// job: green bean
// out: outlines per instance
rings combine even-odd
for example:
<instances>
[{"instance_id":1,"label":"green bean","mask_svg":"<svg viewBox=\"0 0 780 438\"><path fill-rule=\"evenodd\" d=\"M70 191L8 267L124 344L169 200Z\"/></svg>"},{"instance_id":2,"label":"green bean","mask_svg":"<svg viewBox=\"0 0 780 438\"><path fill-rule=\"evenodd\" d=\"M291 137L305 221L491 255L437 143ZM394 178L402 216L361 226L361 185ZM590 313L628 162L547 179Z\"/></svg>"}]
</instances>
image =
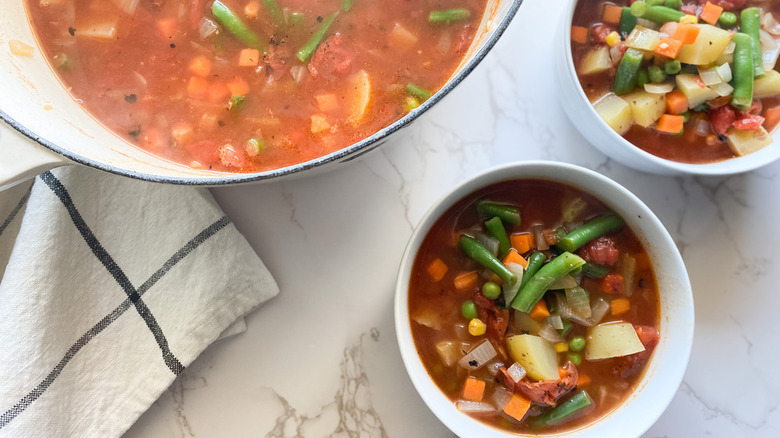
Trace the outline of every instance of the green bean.
<instances>
[{"instance_id":1,"label":"green bean","mask_svg":"<svg viewBox=\"0 0 780 438\"><path fill-rule=\"evenodd\" d=\"M582 273L587 276L593 278L603 278L608 273L610 268L607 266L595 264L591 262L587 262L582 268Z\"/></svg>"},{"instance_id":2,"label":"green bean","mask_svg":"<svg viewBox=\"0 0 780 438\"><path fill-rule=\"evenodd\" d=\"M347 12L350 10L353 4L353 0L342 0L342 7L341 5L342 11Z\"/></svg>"},{"instance_id":3,"label":"green bean","mask_svg":"<svg viewBox=\"0 0 780 438\"><path fill-rule=\"evenodd\" d=\"M670 60L666 62L665 61L663 69L667 75L675 75L680 73L682 69L682 63L678 60Z\"/></svg>"},{"instance_id":4,"label":"green bean","mask_svg":"<svg viewBox=\"0 0 780 438\"><path fill-rule=\"evenodd\" d=\"M478 317L478 313L476 304L471 300L465 300L462 305L462 315L469 320Z\"/></svg>"},{"instance_id":5,"label":"green bean","mask_svg":"<svg viewBox=\"0 0 780 438\"><path fill-rule=\"evenodd\" d=\"M491 236L498 240L499 244L499 254L502 258L508 253L511 247L511 244L501 219L497 216L485 222L485 226Z\"/></svg>"},{"instance_id":6,"label":"green bean","mask_svg":"<svg viewBox=\"0 0 780 438\"><path fill-rule=\"evenodd\" d=\"M279 27L282 27L286 25L284 14L275 0L263 0L264 5L268 11L271 18L275 25Z\"/></svg>"},{"instance_id":7,"label":"green bean","mask_svg":"<svg viewBox=\"0 0 780 438\"><path fill-rule=\"evenodd\" d=\"M723 28L728 29L734 28L737 23L737 17L735 13L726 11L721 14L718 20L718 24Z\"/></svg>"},{"instance_id":8,"label":"green bean","mask_svg":"<svg viewBox=\"0 0 780 438\"><path fill-rule=\"evenodd\" d=\"M751 45L751 53L753 61L753 67L754 77L762 76L765 72L763 65L762 53L759 32L761 26L760 21L760 10L756 7L750 7L741 11L741 32L750 36L752 40Z\"/></svg>"},{"instance_id":9,"label":"green bean","mask_svg":"<svg viewBox=\"0 0 780 438\"><path fill-rule=\"evenodd\" d=\"M431 11L428 18L429 23L445 23L462 20L470 18L471 14L468 9L448 9L446 10Z\"/></svg>"},{"instance_id":10,"label":"green bean","mask_svg":"<svg viewBox=\"0 0 780 438\"><path fill-rule=\"evenodd\" d=\"M635 17L644 19L661 24L668 22L679 22L680 18L686 15L685 13L665 6L651 5L644 1L635 1L630 7L630 11Z\"/></svg>"},{"instance_id":11,"label":"green bean","mask_svg":"<svg viewBox=\"0 0 780 438\"><path fill-rule=\"evenodd\" d=\"M228 110L235 111L239 109L242 107L245 101L245 96L241 95L235 95L230 98L228 105Z\"/></svg>"},{"instance_id":12,"label":"green bean","mask_svg":"<svg viewBox=\"0 0 780 438\"><path fill-rule=\"evenodd\" d=\"M592 405L593 401L586 391L582 390L563 403L559 405L555 408L537 417L533 424L534 427L549 426L561 424L571 419L571 417Z\"/></svg>"},{"instance_id":13,"label":"green bean","mask_svg":"<svg viewBox=\"0 0 780 438\"><path fill-rule=\"evenodd\" d=\"M504 222L516 226L520 225L521 221L520 213L516 207L506 204L501 204L490 201L479 201L477 204L477 210L481 215L489 217L498 216Z\"/></svg>"},{"instance_id":14,"label":"green bean","mask_svg":"<svg viewBox=\"0 0 780 438\"><path fill-rule=\"evenodd\" d=\"M238 16L219 0L215 0L212 5L212 13L218 22L224 26L227 30L250 48L256 49L263 52L267 49L268 44L260 39L260 37L249 28Z\"/></svg>"},{"instance_id":15,"label":"green bean","mask_svg":"<svg viewBox=\"0 0 780 438\"><path fill-rule=\"evenodd\" d=\"M530 281L531 277L535 275L544 264L547 258L542 252L536 251L529 256L528 261L528 265L525 269L520 288L521 289Z\"/></svg>"},{"instance_id":16,"label":"green bean","mask_svg":"<svg viewBox=\"0 0 780 438\"><path fill-rule=\"evenodd\" d=\"M329 28L337 16L339 12L337 11L325 18L325 19L317 30L300 50L296 53L296 57L302 62L307 62L310 58L321 42Z\"/></svg>"},{"instance_id":17,"label":"green bean","mask_svg":"<svg viewBox=\"0 0 780 438\"><path fill-rule=\"evenodd\" d=\"M412 83L408 83L406 88L408 93L413 96L419 99L424 101L430 98L432 94L431 92L427 90Z\"/></svg>"},{"instance_id":18,"label":"green bean","mask_svg":"<svg viewBox=\"0 0 780 438\"><path fill-rule=\"evenodd\" d=\"M732 39L735 44L735 48L733 56L733 67L734 89L732 96L732 105L741 110L746 111L751 107L753 98L754 79L754 75L752 51L752 40L749 35L742 33L736 33Z\"/></svg>"},{"instance_id":19,"label":"green bean","mask_svg":"<svg viewBox=\"0 0 780 438\"><path fill-rule=\"evenodd\" d=\"M666 0L665 5L667 7L679 10L682 6L682 0Z\"/></svg>"},{"instance_id":20,"label":"green bean","mask_svg":"<svg viewBox=\"0 0 780 438\"><path fill-rule=\"evenodd\" d=\"M568 234L556 244L565 251L573 252L589 242L601 236L616 230L622 227L624 223L623 219L619 216L615 214L609 214L599 217L588 222Z\"/></svg>"},{"instance_id":21,"label":"green bean","mask_svg":"<svg viewBox=\"0 0 780 438\"><path fill-rule=\"evenodd\" d=\"M648 4L647 5L653 6L664 5L665 1L666 0L646 0L644 1Z\"/></svg>"},{"instance_id":22,"label":"green bean","mask_svg":"<svg viewBox=\"0 0 780 438\"><path fill-rule=\"evenodd\" d=\"M662 68L656 65L648 67L648 73L650 81L654 83L661 83L665 81L667 77L667 75Z\"/></svg>"},{"instance_id":23,"label":"green bean","mask_svg":"<svg viewBox=\"0 0 780 438\"><path fill-rule=\"evenodd\" d=\"M490 299L496 300L501 294L502 290L498 284L490 281L484 283L481 289L484 296Z\"/></svg>"},{"instance_id":24,"label":"green bean","mask_svg":"<svg viewBox=\"0 0 780 438\"><path fill-rule=\"evenodd\" d=\"M628 93L635 89L638 79L638 73L640 70L644 55L642 51L633 48L629 48L624 55L618 67L612 89L616 94L620 95Z\"/></svg>"},{"instance_id":25,"label":"green bean","mask_svg":"<svg viewBox=\"0 0 780 438\"><path fill-rule=\"evenodd\" d=\"M569 349L575 352L579 352L583 350L585 346L586 342L585 338L582 336L575 336L570 340L569 345Z\"/></svg>"},{"instance_id":26,"label":"green bean","mask_svg":"<svg viewBox=\"0 0 780 438\"><path fill-rule=\"evenodd\" d=\"M641 88L645 85L652 82L651 78L649 74L648 70L643 68L638 72L637 81L637 87Z\"/></svg>"},{"instance_id":27,"label":"green bean","mask_svg":"<svg viewBox=\"0 0 780 438\"><path fill-rule=\"evenodd\" d=\"M512 272L486 248L473 238L464 235L460 238L459 245L469 257L481 265L495 273L506 283L511 284L517 281L517 276Z\"/></svg>"},{"instance_id":28,"label":"green bean","mask_svg":"<svg viewBox=\"0 0 780 438\"><path fill-rule=\"evenodd\" d=\"M553 283L578 268L585 264L584 260L578 256L569 252L564 252L553 260L541 267L521 289L511 303L511 307L522 312L530 312L534 305L538 302Z\"/></svg>"},{"instance_id":29,"label":"green bean","mask_svg":"<svg viewBox=\"0 0 780 438\"><path fill-rule=\"evenodd\" d=\"M619 32L624 38L631 33L637 24L637 18L632 14L629 7L623 7L621 16L619 24Z\"/></svg>"}]
</instances>

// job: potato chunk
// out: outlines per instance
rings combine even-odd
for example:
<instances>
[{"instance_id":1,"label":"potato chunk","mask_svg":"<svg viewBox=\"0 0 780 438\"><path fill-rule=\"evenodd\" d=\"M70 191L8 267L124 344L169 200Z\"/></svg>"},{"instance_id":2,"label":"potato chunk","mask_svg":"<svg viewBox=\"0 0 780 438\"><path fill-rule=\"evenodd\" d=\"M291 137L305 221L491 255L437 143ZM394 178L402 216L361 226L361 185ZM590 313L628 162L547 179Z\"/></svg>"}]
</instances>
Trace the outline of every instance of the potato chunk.
<instances>
[{"instance_id":1,"label":"potato chunk","mask_svg":"<svg viewBox=\"0 0 780 438\"><path fill-rule=\"evenodd\" d=\"M527 375L537 380L555 380L559 379L557 355L553 344L538 336L525 334L508 337L506 341L511 357L514 360L526 369Z\"/></svg>"},{"instance_id":2,"label":"potato chunk","mask_svg":"<svg viewBox=\"0 0 780 438\"><path fill-rule=\"evenodd\" d=\"M585 75L601 73L608 70L612 65L611 57L610 56L608 46L602 46L591 50L590 50L582 60L579 71L580 74Z\"/></svg>"},{"instance_id":3,"label":"potato chunk","mask_svg":"<svg viewBox=\"0 0 780 438\"><path fill-rule=\"evenodd\" d=\"M729 145L735 154L739 156L744 156L762 149L772 143L773 139L771 135L762 127L754 131L738 130L734 128L729 128L726 134L727 140Z\"/></svg>"},{"instance_id":4,"label":"potato chunk","mask_svg":"<svg viewBox=\"0 0 780 438\"><path fill-rule=\"evenodd\" d=\"M689 104L689 108L693 108L705 102L719 97L719 93L703 84L697 75L689 74L678 74L676 77L677 88L686 96Z\"/></svg>"},{"instance_id":5,"label":"potato chunk","mask_svg":"<svg viewBox=\"0 0 780 438\"><path fill-rule=\"evenodd\" d=\"M602 324L589 328L586 335L586 343L585 356L586 360L596 360L629 355L644 351L645 347L641 342L632 324L625 322L611 322Z\"/></svg>"},{"instance_id":6,"label":"potato chunk","mask_svg":"<svg viewBox=\"0 0 780 438\"><path fill-rule=\"evenodd\" d=\"M622 98L613 93L609 93L594 103L594 108L601 118L616 132L620 135L625 134L631 127L633 123L632 111L630 105Z\"/></svg>"},{"instance_id":7,"label":"potato chunk","mask_svg":"<svg viewBox=\"0 0 780 438\"><path fill-rule=\"evenodd\" d=\"M715 63L731 41L732 34L728 31L706 24L695 24L700 28L700 32L695 42L692 44L683 45L677 58L680 62L695 65L707 65Z\"/></svg>"},{"instance_id":8,"label":"potato chunk","mask_svg":"<svg viewBox=\"0 0 780 438\"><path fill-rule=\"evenodd\" d=\"M666 105L666 94L652 94L642 90L638 90L621 97L630 105L634 123L646 128L657 122L664 113Z\"/></svg>"},{"instance_id":9,"label":"potato chunk","mask_svg":"<svg viewBox=\"0 0 780 438\"><path fill-rule=\"evenodd\" d=\"M773 70L769 70L762 76L755 79L754 86L754 98L760 98L773 97L780 94L780 72Z\"/></svg>"}]
</instances>

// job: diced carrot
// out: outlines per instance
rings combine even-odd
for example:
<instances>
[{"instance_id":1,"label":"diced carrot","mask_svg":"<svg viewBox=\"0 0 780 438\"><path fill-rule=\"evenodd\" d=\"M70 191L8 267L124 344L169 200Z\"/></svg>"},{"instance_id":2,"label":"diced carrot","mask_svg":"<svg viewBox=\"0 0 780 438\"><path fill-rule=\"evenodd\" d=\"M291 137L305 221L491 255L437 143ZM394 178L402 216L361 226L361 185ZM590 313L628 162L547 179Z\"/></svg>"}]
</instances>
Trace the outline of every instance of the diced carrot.
<instances>
[{"instance_id":1,"label":"diced carrot","mask_svg":"<svg viewBox=\"0 0 780 438\"><path fill-rule=\"evenodd\" d=\"M715 5L708 1L704 6L700 14L699 18L704 21L714 26L718 21L724 9L723 7Z\"/></svg>"},{"instance_id":2,"label":"diced carrot","mask_svg":"<svg viewBox=\"0 0 780 438\"><path fill-rule=\"evenodd\" d=\"M688 111L689 107L687 98L683 92L677 89L676 89L666 95L666 109L669 114L678 115L682 114Z\"/></svg>"},{"instance_id":3,"label":"diced carrot","mask_svg":"<svg viewBox=\"0 0 780 438\"><path fill-rule=\"evenodd\" d=\"M531 401L518 394L513 394L506 406L504 407L503 412L509 416L519 421L523 419L527 412L530 407Z\"/></svg>"},{"instance_id":4,"label":"diced carrot","mask_svg":"<svg viewBox=\"0 0 780 438\"><path fill-rule=\"evenodd\" d=\"M499 285L499 286L503 285L503 280L500 279L497 274L491 272L490 281Z\"/></svg>"},{"instance_id":5,"label":"diced carrot","mask_svg":"<svg viewBox=\"0 0 780 438\"><path fill-rule=\"evenodd\" d=\"M208 94L208 100L214 103L220 103L226 101L231 94L230 90L227 85L221 82L216 82L209 85Z\"/></svg>"},{"instance_id":6,"label":"diced carrot","mask_svg":"<svg viewBox=\"0 0 780 438\"><path fill-rule=\"evenodd\" d=\"M339 104L337 96L333 93L314 96L318 105L320 110L326 112L335 110L339 108Z\"/></svg>"},{"instance_id":7,"label":"diced carrot","mask_svg":"<svg viewBox=\"0 0 780 438\"><path fill-rule=\"evenodd\" d=\"M246 48L240 51L238 65L241 66L257 66L259 62L260 56L259 50Z\"/></svg>"},{"instance_id":8,"label":"diced carrot","mask_svg":"<svg viewBox=\"0 0 780 438\"><path fill-rule=\"evenodd\" d=\"M436 282L442 280L448 271L448 267L440 258L436 258L436 259L432 261L427 270L432 279Z\"/></svg>"},{"instance_id":9,"label":"diced carrot","mask_svg":"<svg viewBox=\"0 0 780 438\"><path fill-rule=\"evenodd\" d=\"M212 66L212 62L208 58L204 56L197 56L191 61L189 65L189 69L191 73L197 76L203 77L207 77L211 71Z\"/></svg>"},{"instance_id":10,"label":"diced carrot","mask_svg":"<svg viewBox=\"0 0 780 438\"><path fill-rule=\"evenodd\" d=\"M685 45L695 43L700 33L700 28L689 24L678 24L674 33L672 36L673 39L680 41Z\"/></svg>"},{"instance_id":11,"label":"diced carrot","mask_svg":"<svg viewBox=\"0 0 780 438\"><path fill-rule=\"evenodd\" d=\"M657 54L673 59L677 58L682 47L683 43L678 40L670 38L661 38L659 43L654 51Z\"/></svg>"},{"instance_id":12,"label":"diced carrot","mask_svg":"<svg viewBox=\"0 0 780 438\"><path fill-rule=\"evenodd\" d=\"M231 81L227 82L226 84L230 91L232 96L239 96L246 95L250 90L249 86L247 82L241 78L236 78Z\"/></svg>"},{"instance_id":13,"label":"diced carrot","mask_svg":"<svg viewBox=\"0 0 780 438\"><path fill-rule=\"evenodd\" d=\"M521 233L517 234L512 234L510 237L511 246L521 254L527 253L531 249L533 241L533 236L529 233Z\"/></svg>"},{"instance_id":14,"label":"diced carrot","mask_svg":"<svg viewBox=\"0 0 780 438\"><path fill-rule=\"evenodd\" d=\"M657 124L656 128L658 131L673 134L677 134L683 131L685 118L681 115L677 115L663 114Z\"/></svg>"},{"instance_id":15,"label":"diced carrot","mask_svg":"<svg viewBox=\"0 0 780 438\"><path fill-rule=\"evenodd\" d=\"M624 314L630 310L630 301L626 298L618 298L611 301L611 313L616 316Z\"/></svg>"},{"instance_id":16,"label":"diced carrot","mask_svg":"<svg viewBox=\"0 0 780 438\"><path fill-rule=\"evenodd\" d=\"M520 255L515 249L510 249L510 250L502 262L506 265L510 263L515 263L522 266L525 269L528 265L527 260Z\"/></svg>"},{"instance_id":17,"label":"diced carrot","mask_svg":"<svg viewBox=\"0 0 780 438\"><path fill-rule=\"evenodd\" d=\"M603 12L603 21L607 23L617 24L620 23L623 11L623 8L615 5L605 4Z\"/></svg>"},{"instance_id":18,"label":"diced carrot","mask_svg":"<svg viewBox=\"0 0 780 438\"><path fill-rule=\"evenodd\" d=\"M486 385L486 382L483 380L475 378L470 376L465 381L463 389L463 398L467 400L474 401L480 401L483 399Z\"/></svg>"},{"instance_id":19,"label":"diced carrot","mask_svg":"<svg viewBox=\"0 0 780 438\"><path fill-rule=\"evenodd\" d=\"M188 95L195 97L201 98L206 96L209 88L209 84L207 80L203 78L196 76L192 76L188 82L187 91Z\"/></svg>"},{"instance_id":20,"label":"diced carrot","mask_svg":"<svg viewBox=\"0 0 780 438\"><path fill-rule=\"evenodd\" d=\"M566 369L560 366L558 367L559 377L562 381L568 374L568 373Z\"/></svg>"},{"instance_id":21,"label":"diced carrot","mask_svg":"<svg viewBox=\"0 0 780 438\"><path fill-rule=\"evenodd\" d=\"M775 127L777 127L780 122L780 107L767 108L764 114L765 119L765 123L764 125L769 132L773 131Z\"/></svg>"},{"instance_id":22,"label":"diced carrot","mask_svg":"<svg viewBox=\"0 0 780 438\"><path fill-rule=\"evenodd\" d=\"M246 18L253 20L257 18L259 13L260 6L258 1L252 0L247 3L244 9L244 14Z\"/></svg>"},{"instance_id":23,"label":"diced carrot","mask_svg":"<svg viewBox=\"0 0 780 438\"><path fill-rule=\"evenodd\" d=\"M453 282L456 289L462 290L474 287L477 283L478 279L478 273L475 271L468 272L464 272L459 274L454 278Z\"/></svg>"},{"instance_id":24,"label":"diced carrot","mask_svg":"<svg viewBox=\"0 0 780 438\"><path fill-rule=\"evenodd\" d=\"M578 376L576 384L578 388L589 384L593 380L588 375L580 371L578 374Z\"/></svg>"},{"instance_id":25,"label":"diced carrot","mask_svg":"<svg viewBox=\"0 0 780 438\"><path fill-rule=\"evenodd\" d=\"M313 134L316 134L330 129L331 125L323 115L318 114L310 115L311 123L311 127L310 129Z\"/></svg>"},{"instance_id":26,"label":"diced carrot","mask_svg":"<svg viewBox=\"0 0 780 438\"><path fill-rule=\"evenodd\" d=\"M540 299L528 314L536 321L541 321L550 316L550 313L547 307L546 302L542 299Z\"/></svg>"},{"instance_id":27,"label":"diced carrot","mask_svg":"<svg viewBox=\"0 0 780 438\"><path fill-rule=\"evenodd\" d=\"M584 27L580 26L571 26L571 40L577 43L586 44L588 40L588 29Z\"/></svg>"},{"instance_id":28,"label":"diced carrot","mask_svg":"<svg viewBox=\"0 0 780 438\"><path fill-rule=\"evenodd\" d=\"M176 23L175 19L164 19L156 21L157 27L160 34L163 38L168 38L174 35L176 28Z\"/></svg>"}]
</instances>

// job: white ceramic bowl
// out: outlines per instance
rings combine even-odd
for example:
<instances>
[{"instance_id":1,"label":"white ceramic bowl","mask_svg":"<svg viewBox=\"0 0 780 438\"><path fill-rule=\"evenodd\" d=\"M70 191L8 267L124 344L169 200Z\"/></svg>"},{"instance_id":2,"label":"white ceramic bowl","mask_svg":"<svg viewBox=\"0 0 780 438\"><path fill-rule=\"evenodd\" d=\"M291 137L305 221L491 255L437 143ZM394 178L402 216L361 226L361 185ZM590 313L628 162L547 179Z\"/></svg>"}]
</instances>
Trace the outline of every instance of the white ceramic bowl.
<instances>
[{"instance_id":1,"label":"white ceramic bowl","mask_svg":"<svg viewBox=\"0 0 780 438\"><path fill-rule=\"evenodd\" d=\"M565 111L578 130L597 148L603 153L627 166L650 173L665 174L727 175L750 171L780 159L780 142L776 141L759 151L749 155L709 164L687 164L664 159L648 153L635 146L611 129L598 115L591 105L578 80L573 61L570 38L573 13L578 0L566 0L566 5L562 14L555 44L555 75L558 95Z\"/></svg>"},{"instance_id":2,"label":"white ceramic bowl","mask_svg":"<svg viewBox=\"0 0 780 438\"><path fill-rule=\"evenodd\" d=\"M656 274L660 297L660 340L644 375L632 394L615 410L588 426L558 435L564 437L593 438L624 438L637 437L647 430L662 414L677 391L687 365L693 339L694 315L692 292L685 266L673 240L655 215L636 197L620 185L597 173L574 165L549 162L523 162L494 168L461 184L442 199L438 200L424 216L412 235L401 262L395 296L395 326L402 358L412 382L424 401L439 420L459 436L489 438L519 436L486 425L458 411L455 407L430 378L419 357L412 338L408 307L408 290L411 270L421 244L429 230L442 214L466 195L497 182L514 179L543 179L570 185L594 196L623 217L648 252Z\"/></svg>"}]
</instances>

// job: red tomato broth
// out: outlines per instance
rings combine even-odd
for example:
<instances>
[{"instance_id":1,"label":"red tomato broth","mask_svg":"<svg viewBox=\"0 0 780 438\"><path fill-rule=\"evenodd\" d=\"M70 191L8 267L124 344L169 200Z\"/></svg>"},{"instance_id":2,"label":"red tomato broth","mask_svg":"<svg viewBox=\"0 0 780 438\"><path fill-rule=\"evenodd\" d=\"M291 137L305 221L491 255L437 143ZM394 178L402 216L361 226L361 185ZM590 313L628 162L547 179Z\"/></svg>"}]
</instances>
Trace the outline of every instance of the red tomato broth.
<instances>
[{"instance_id":1,"label":"red tomato broth","mask_svg":"<svg viewBox=\"0 0 780 438\"><path fill-rule=\"evenodd\" d=\"M555 182L538 180L516 180L495 184L466 196L443 214L428 232L417 254L412 270L409 288L409 311L412 334L420 359L432 379L444 394L454 402L460 400L466 376L473 376L488 382L483 401L489 401L494 391L502 386L485 366L475 371L465 369L457 364L447 367L436 349L437 342L450 341L460 343L462 356L481 342L486 336L474 337L467 332L468 320L461 313L461 304L475 295L485 281L485 269L469 258L458 248L458 240L462 232L482 222L475 208L475 202L483 198L519 206L522 219L520 227L507 227L507 232L527 232L533 224L543 224L545 228L561 226L561 204L564 198L581 197L588 205L582 217L591 218L611 211L602 202L572 187ZM640 360L628 356L589 362L583 358L577 369L591 378L591 383L584 385L595 404L579 417L558 426L534 428L527 424L542 410L534 403L522 423L500 413L473 415L475 419L500 429L518 433L555 433L584 427L618 407L638 385L654 348L647 349ZM635 290L631 298L631 310L616 317L608 313L601 322L627 321L637 326L652 327L656 332L660 326L660 303L656 281L648 255L637 238L626 225L621 230L611 235L621 252L629 253L636 258ZM460 273L474 270L482 273L479 285L467 290L458 291L453 285L454 278ZM591 299L618 297L600 291L600 280L583 277L582 286L589 291ZM449 267L443 279L434 282L426 268L438 257ZM514 311L510 310L511 318L505 337L521 333L514 325ZM585 327L575 324L570 336L585 336ZM499 359L507 368L513 361L499 352ZM558 400L560 404L581 388L576 388ZM565 363L565 352L559 355L559 367ZM429 321L427 326L416 321Z\"/></svg>"},{"instance_id":2,"label":"red tomato broth","mask_svg":"<svg viewBox=\"0 0 780 438\"><path fill-rule=\"evenodd\" d=\"M684 133L680 135L672 135L656 131L653 127L645 128L635 124L622 136L637 147L653 155L672 161L694 164L705 164L718 162L738 157L725 141L712 132L705 138L695 134L697 118L692 117L684 124ZM616 67L605 73L586 75L580 74L580 64L587 52L596 45L593 34L595 27L604 26L614 29L615 25L602 22L603 5L629 6L634 1L626 0L580 0L575 7L572 25L588 28L588 44L571 43L575 68L578 72L578 78L587 97L592 103L598 100L610 91L615 75ZM755 99L761 102L763 108L759 115L765 116L768 109L780 107L780 96L768 98ZM768 120L764 127L769 133L774 133L780 124L778 120L772 122ZM748 0L743 7L758 6L766 7L767 1ZM774 2L771 6L771 11L780 19L780 3ZM696 0L684 0L683 4L699 4ZM780 72L780 60L774 68Z\"/></svg>"},{"instance_id":3,"label":"red tomato broth","mask_svg":"<svg viewBox=\"0 0 780 438\"><path fill-rule=\"evenodd\" d=\"M141 1L131 17L108 1L64 0L43 6L36 0L27 0L27 11L42 49L65 86L96 119L125 140L156 155L193 167L235 172L258 172L296 164L331 153L365 138L396 121L408 112L406 84L411 82L432 92L444 86L468 49L486 5L486 0L430 0L423 2L397 1L390 8L373 1L354 1L349 12L340 11L313 57L303 64L294 55L319 27L323 18L341 9L341 0L310 2L299 0L277 0L281 8L305 14L303 23L276 29L261 1L257 19L247 19L243 12L248 1L224 0L260 38L270 41L268 53L260 55L258 67L239 67L239 52L247 46L220 25L217 32L202 40L197 27L203 16L217 22L210 10L211 0ZM471 12L470 18L443 24L428 23L429 11L465 7ZM364 116L354 123L347 119L360 100L358 72L365 71L371 96ZM229 110L231 94L226 84L240 78L250 87L241 105ZM114 23L117 35L109 40L82 36L97 23ZM190 63L199 56L210 60L211 68L205 78L191 72ZM417 39L413 43L390 35L395 23L399 23ZM249 139L260 139L263 147L255 157L246 145ZM208 85L203 94L187 93L191 81ZM325 122L324 129L315 132L313 117ZM325 95L330 105L323 108L316 97ZM290 73L296 68L300 82ZM67 58L67 67L57 67Z\"/></svg>"}]
</instances>

